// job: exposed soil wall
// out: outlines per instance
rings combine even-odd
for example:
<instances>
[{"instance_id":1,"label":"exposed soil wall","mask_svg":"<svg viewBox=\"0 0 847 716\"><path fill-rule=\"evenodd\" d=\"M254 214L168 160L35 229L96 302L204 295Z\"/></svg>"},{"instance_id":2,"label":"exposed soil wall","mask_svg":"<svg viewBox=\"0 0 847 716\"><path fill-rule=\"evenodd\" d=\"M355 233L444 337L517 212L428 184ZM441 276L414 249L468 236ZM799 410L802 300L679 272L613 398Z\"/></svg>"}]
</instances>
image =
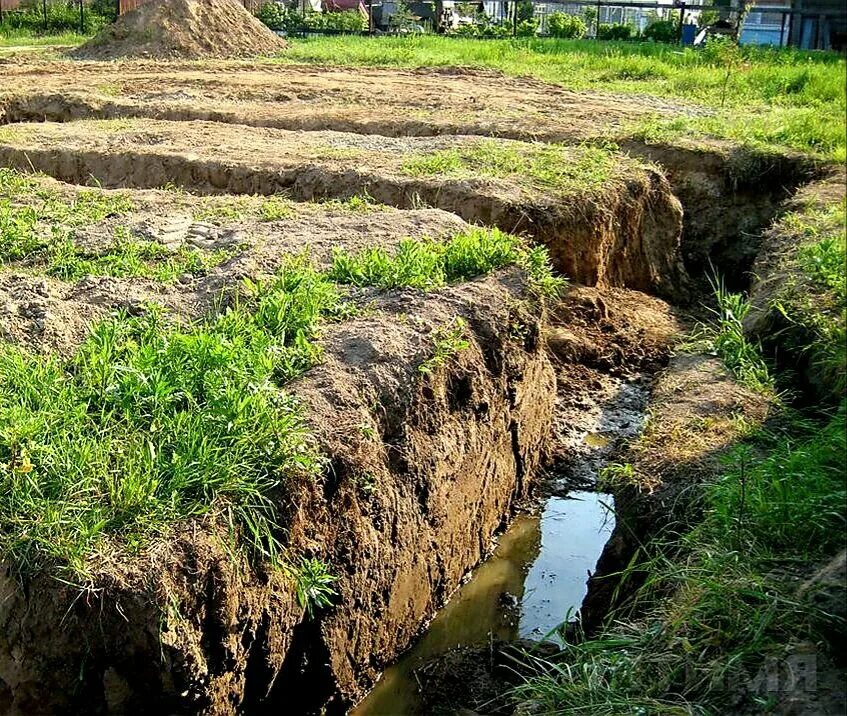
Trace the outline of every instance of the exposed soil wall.
<instances>
[{"instance_id":1,"label":"exposed soil wall","mask_svg":"<svg viewBox=\"0 0 847 716\"><path fill-rule=\"evenodd\" d=\"M681 243L681 252L686 268L691 275L700 275L711 270L711 265L725 276L733 291L747 287L754 261L762 245L762 231L784 208L784 203L800 184L811 179L820 169L808 157L788 154L775 154L718 142L666 145L628 141L622 147L634 155L659 164L664 170L673 192L683 205L685 213Z\"/></svg>"},{"instance_id":2,"label":"exposed soil wall","mask_svg":"<svg viewBox=\"0 0 847 716\"><path fill-rule=\"evenodd\" d=\"M176 540L162 542L135 560L105 564L92 589L82 592L43 576L20 584L6 571L0 585L0 705L5 713L231 713L246 705L257 712L282 708L307 713L323 708L338 712L361 697L381 668L399 654L489 548L492 537L526 491L542 458L551 422L555 379L540 338L543 318L516 269L428 296L411 291L379 297L367 315L326 332L326 362L306 375L292 390L303 399L330 466L323 483L283 485L279 506L286 518L288 543L298 551L324 558L338 575L338 605L313 619L305 616L282 572L252 568L228 554L214 535L214 525L187 524ZM470 347L427 377L417 367L432 354L433 332L458 315L467 321Z\"/></svg>"},{"instance_id":3,"label":"exposed soil wall","mask_svg":"<svg viewBox=\"0 0 847 716\"><path fill-rule=\"evenodd\" d=\"M190 188L192 192L271 195L285 191L298 200L342 198L366 192L376 201L400 208L411 208L424 204L456 213L465 220L529 235L546 244L556 269L578 282L591 285L624 286L684 301L688 296L687 278L678 255L683 211L664 177L654 169L635 172L623 185L583 197L529 199L488 182L447 179L416 179L378 170L337 168L316 163L257 166L253 163L203 159L187 153L123 150L108 152L95 150L20 148L0 144L0 164L44 172L64 182L84 183L94 177L102 187L156 188L169 184Z\"/></svg>"}]
</instances>

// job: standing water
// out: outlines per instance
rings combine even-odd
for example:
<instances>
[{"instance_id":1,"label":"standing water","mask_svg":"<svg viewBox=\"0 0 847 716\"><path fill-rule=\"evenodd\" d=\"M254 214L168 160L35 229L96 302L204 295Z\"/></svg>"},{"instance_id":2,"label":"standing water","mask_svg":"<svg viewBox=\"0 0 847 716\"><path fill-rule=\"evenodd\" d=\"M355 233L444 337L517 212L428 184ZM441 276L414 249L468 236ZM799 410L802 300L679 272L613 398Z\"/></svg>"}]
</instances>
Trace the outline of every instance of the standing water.
<instances>
[{"instance_id":1,"label":"standing water","mask_svg":"<svg viewBox=\"0 0 847 716\"><path fill-rule=\"evenodd\" d=\"M457 646L478 646L488 644L490 639L510 641L525 637L537 639L550 635L578 609L587 591L586 581L614 527L610 496L593 492L575 492L566 497L551 497L545 503L540 515L520 515L500 539L492 557L478 567L431 623L420 640L385 672L370 694L353 711L354 716L403 716L422 713L414 671L431 659Z\"/></svg>"}]
</instances>

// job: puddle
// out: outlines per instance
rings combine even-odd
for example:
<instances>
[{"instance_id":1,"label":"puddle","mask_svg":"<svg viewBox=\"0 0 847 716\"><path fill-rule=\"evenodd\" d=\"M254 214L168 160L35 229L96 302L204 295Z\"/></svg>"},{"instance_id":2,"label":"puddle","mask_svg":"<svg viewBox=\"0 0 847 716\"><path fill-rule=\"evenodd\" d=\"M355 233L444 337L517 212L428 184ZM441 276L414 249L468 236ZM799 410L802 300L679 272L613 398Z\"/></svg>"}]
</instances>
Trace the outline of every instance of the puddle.
<instances>
[{"instance_id":1,"label":"puddle","mask_svg":"<svg viewBox=\"0 0 847 716\"><path fill-rule=\"evenodd\" d=\"M604 375L592 396L570 396L566 384L560 382L553 436L560 449L553 471L539 488L546 497L537 515L519 515L501 538L493 555L473 572L470 579L441 610L417 643L387 670L368 696L351 712L353 716L421 716L426 713L418 699L418 683L414 672L438 655L460 646L484 646L492 640L513 641L520 638L557 640L556 628L578 610L587 591L588 572L593 570L614 527L611 496L585 490L595 484L597 472L609 460L620 441L631 438L642 429L649 390L647 380L627 380Z\"/></svg>"},{"instance_id":2,"label":"puddle","mask_svg":"<svg viewBox=\"0 0 847 716\"><path fill-rule=\"evenodd\" d=\"M611 438L601 433L588 433L583 439L583 441L587 446L595 448L604 448L610 445L611 441Z\"/></svg>"},{"instance_id":3,"label":"puddle","mask_svg":"<svg viewBox=\"0 0 847 716\"><path fill-rule=\"evenodd\" d=\"M613 518L606 505L611 506L611 496L590 492L577 492L565 497L550 497L544 504L540 515L520 515L502 536L493 555L474 571L470 579L438 614L418 642L386 671L369 695L351 712L355 716L393 716L422 714L414 671L432 658L458 646L477 646L487 644L491 639L511 641L524 637L539 639L549 634L579 608L585 594L588 571L593 569L614 525Z\"/></svg>"}]
</instances>

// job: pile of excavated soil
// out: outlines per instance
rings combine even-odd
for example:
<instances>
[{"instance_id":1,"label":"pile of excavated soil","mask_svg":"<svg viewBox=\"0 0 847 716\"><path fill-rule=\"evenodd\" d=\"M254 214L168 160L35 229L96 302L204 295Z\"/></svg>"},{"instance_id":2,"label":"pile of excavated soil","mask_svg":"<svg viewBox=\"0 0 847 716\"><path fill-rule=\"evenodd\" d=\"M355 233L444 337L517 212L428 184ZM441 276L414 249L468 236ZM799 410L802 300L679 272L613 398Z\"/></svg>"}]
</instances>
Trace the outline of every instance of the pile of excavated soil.
<instances>
[{"instance_id":1,"label":"pile of excavated soil","mask_svg":"<svg viewBox=\"0 0 847 716\"><path fill-rule=\"evenodd\" d=\"M286 42L250 14L238 0L149 0L135 9L119 17L116 22L106 27L96 36L70 54L79 59L109 60L123 57L196 59L203 58L231 58L273 54L285 48Z\"/></svg>"}]
</instances>

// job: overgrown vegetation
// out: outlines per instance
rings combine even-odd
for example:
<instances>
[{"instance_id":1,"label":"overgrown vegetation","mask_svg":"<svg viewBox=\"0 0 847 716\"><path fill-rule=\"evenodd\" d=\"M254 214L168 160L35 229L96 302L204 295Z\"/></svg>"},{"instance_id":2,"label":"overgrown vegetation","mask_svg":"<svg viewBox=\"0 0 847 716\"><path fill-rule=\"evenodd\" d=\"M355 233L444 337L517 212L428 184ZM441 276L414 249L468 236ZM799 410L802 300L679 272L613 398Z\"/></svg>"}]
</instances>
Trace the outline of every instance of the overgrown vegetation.
<instances>
[{"instance_id":1,"label":"overgrown vegetation","mask_svg":"<svg viewBox=\"0 0 847 716\"><path fill-rule=\"evenodd\" d=\"M783 216L774 228L771 239L782 244L781 280L769 297L769 305L760 307L779 316L778 337L783 349L777 356L783 363L788 363L806 374L805 378L814 385L820 399L836 404L847 389L847 276L845 234L847 219L844 201L826 204L814 204Z\"/></svg>"},{"instance_id":2,"label":"overgrown vegetation","mask_svg":"<svg viewBox=\"0 0 847 716\"><path fill-rule=\"evenodd\" d=\"M281 387L319 360L320 350L314 339L321 319L343 317L350 311L333 284L302 258L289 260L271 283L245 283L236 300L218 313L193 325L178 325L153 306L141 317L118 315L98 326L70 360L35 354L16 346L0 343L0 553L24 570L51 564L71 579L85 579L90 572L92 556L111 545L126 549L139 548L148 538L190 518L213 517L233 525L258 553L275 559L280 552L273 495L285 490L288 480L316 475L322 465L301 416L300 406ZM321 578L308 598L321 604Z\"/></svg>"},{"instance_id":3,"label":"overgrown vegetation","mask_svg":"<svg viewBox=\"0 0 847 716\"><path fill-rule=\"evenodd\" d=\"M806 417L780 405L781 417L768 427L740 426L734 433L739 441L723 458L723 467L713 479L687 489L683 520L673 524L641 548L623 572L624 590L631 575L646 576L646 582L634 588L634 597L608 616L598 635L568 646L552 661L526 656L527 679L510 694L516 702L527 702L542 713L640 713L663 714L719 713L739 708L739 699L746 699L751 707L766 711L774 705L774 664L767 661L788 658L798 643L814 643L818 656L838 647L832 636L847 629L841 618L797 594L799 579L810 577L809 567L835 554L843 545L847 492L843 464L847 455L847 404L842 391L834 411L819 403ZM708 345L741 382L760 391L774 385L758 346L745 338L740 324L750 307L743 297L727 293L720 281L715 281L716 321L706 332ZM836 237L806 214L786 216L781 222L812 233L812 240L797 251L800 270L826 290L844 311L844 253L835 258ZM606 487L636 489L652 485L648 464L637 468L628 463L610 466L601 476ZM805 348L826 354L840 338L829 332L804 332ZM687 440L680 426L671 428L674 440ZM709 425L697 423L691 430L710 430Z\"/></svg>"},{"instance_id":4,"label":"overgrown vegetation","mask_svg":"<svg viewBox=\"0 0 847 716\"><path fill-rule=\"evenodd\" d=\"M546 250L541 247L529 247L519 238L496 229L473 228L454 235L447 241L404 239L393 252L377 247L352 254L342 249L335 249L329 276L337 282L359 286L376 286L382 288L408 287L430 290L442 287L448 283L463 281L485 274L508 265L517 264L526 272L532 287L540 293L553 295L563 286L563 279L554 276Z\"/></svg>"},{"instance_id":5,"label":"overgrown vegetation","mask_svg":"<svg viewBox=\"0 0 847 716\"><path fill-rule=\"evenodd\" d=\"M649 576L625 611L610 615L600 635L566 647L558 658L548 661L528 657L531 676L511 693L515 701L532 703L541 713L606 714L633 713L668 714L723 713L738 707L738 695L763 675L765 659L787 657L791 644L806 640L821 646L835 618L796 598L796 582L790 578L798 566L825 557L839 548L844 527L845 410L843 406L822 430L796 417L777 432L763 431L728 456L726 473L701 495L702 522L663 543L654 544L628 569L646 570ZM753 693L749 696L758 708L767 708L769 695ZM766 459L753 459L754 451L767 451Z\"/></svg>"},{"instance_id":6,"label":"overgrown vegetation","mask_svg":"<svg viewBox=\"0 0 847 716\"><path fill-rule=\"evenodd\" d=\"M744 321L752 309L752 305L745 295L728 291L721 277L710 278L715 306L706 306L714 317L713 321L699 324L692 333L680 344L679 349L710 353L718 356L741 384L756 391L770 392L775 388L771 372L762 355L761 347L745 334Z\"/></svg>"},{"instance_id":7,"label":"overgrown vegetation","mask_svg":"<svg viewBox=\"0 0 847 716\"><path fill-rule=\"evenodd\" d=\"M64 33L78 33L82 35L90 35L99 31L102 27L115 19L115 3L106 2L86 3L81 17L79 3L74 0L34 4L11 11L4 7L0 24L0 38L23 38L56 35Z\"/></svg>"},{"instance_id":8,"label":"overgrown vegetation","mask_svg":"<svg viewBox=\"0 0 847 716\"><path fill-rule=\"evenodd\" d=\"M741 47L739 65L727 81L725 62L719 51L692 49L658 43L607 42L536 38L487 41L424 36L366 38L362 37L319 37L296 41L279 61L328 63L350 65L418 67L465 66L495 69L513 76L530 76L574 89L587 89L675 97L716 108L713 113L700 113L668 121L644 118L631 131L655 138L699 134L775 146L786 146L837 161L845 160L845 127L843 119L847 110L844 57L837 54L786 49Z\"/></svg>"}]
</instances>

